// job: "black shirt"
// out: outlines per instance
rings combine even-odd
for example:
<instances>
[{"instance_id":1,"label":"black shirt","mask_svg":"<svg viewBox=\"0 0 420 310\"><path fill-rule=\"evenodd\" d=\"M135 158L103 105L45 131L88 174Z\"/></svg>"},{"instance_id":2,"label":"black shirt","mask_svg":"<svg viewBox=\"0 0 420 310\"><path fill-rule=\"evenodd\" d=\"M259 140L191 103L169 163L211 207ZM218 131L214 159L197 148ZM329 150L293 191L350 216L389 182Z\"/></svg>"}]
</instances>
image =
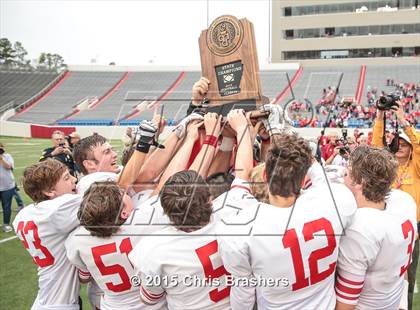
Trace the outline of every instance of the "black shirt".
<instances>
[{"instance_id":1,"label":"black shirt","mask_svg":"<svg viewBox=\"0 0 420 310\"><path fill-rule=\"evenodd\" d=\"M75 165L72 156L65 153L61 153L57 155L53 156L50 154L54 151L55 147L51 147L43 150L42 156L41 156L39 161L42 161L47 159L48 158L52 158L58 160L67 166L71 175L74 175Z\"/></svg>"}]
</instances>

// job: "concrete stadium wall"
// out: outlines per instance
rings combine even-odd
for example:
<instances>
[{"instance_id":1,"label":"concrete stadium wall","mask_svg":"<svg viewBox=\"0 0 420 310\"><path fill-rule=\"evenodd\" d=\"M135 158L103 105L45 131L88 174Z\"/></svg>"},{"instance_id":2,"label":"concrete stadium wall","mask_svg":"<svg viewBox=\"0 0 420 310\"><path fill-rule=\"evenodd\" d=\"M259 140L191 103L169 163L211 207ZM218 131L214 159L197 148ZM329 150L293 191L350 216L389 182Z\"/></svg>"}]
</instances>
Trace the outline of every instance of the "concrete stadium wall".
<instances>
[{"instance_id":1,"label":"concrete stadium wall","mask_svg":"<svg viewBox=\"0 0 420 310\"><path fill-rule=\"evenodd\" d=\"M73 128L80 134L82 138L90 135L95 132L106 137L108 139L121 139L123 136L127 127L123 126L70 126ZM0 121L0 136L26 137L31 138L31 125L33 124L5 121ZM315 138L320 135L321 128L297 128L294 130L304 137L311 138ZM174 127L166 127L164 131L160 136L160 140L164 140L169 135L173 128ZM327 134L333 131L337 132L340 136L341 129L337 128L326 128L326 134ZM366 136L370 129L359 129L359 131L364 132ZM348 135L353 136L353 129L348 129ZM64 126L49 126L52 128L62 129Z\"/></svg>"},{"instance_id":2,"label":"concrete stadium wall","mask_svg":"<svg viewBox=\"0 0 420 310\"><path fill-rule=\"evenodd\" d=\"M31 135L30 124L26 123L24 123L5 121L1 120L0 123L0 136L4 136L23 137L31 137Z\"/></svg>"},{"instance_id":3,"label":"concrete stadium wall","mask_svg":"<svg viewBox=\"0 0 420 310\"><path fill-rule=\"evenodd\" d=\"M123 66L89 65L69 65L68 68L69 71L82 71L105 72L124 72L128 71L133 72L173 72L171 71L179 72L183 71L190 72L201 72L201 66L160 66L156 65L144 66ZM260 71L270 71L274 70L278 71L291 70L297 70L299 67L299 63L291 61L286 63L260 64Z\"/></svg>"}]
</instances>

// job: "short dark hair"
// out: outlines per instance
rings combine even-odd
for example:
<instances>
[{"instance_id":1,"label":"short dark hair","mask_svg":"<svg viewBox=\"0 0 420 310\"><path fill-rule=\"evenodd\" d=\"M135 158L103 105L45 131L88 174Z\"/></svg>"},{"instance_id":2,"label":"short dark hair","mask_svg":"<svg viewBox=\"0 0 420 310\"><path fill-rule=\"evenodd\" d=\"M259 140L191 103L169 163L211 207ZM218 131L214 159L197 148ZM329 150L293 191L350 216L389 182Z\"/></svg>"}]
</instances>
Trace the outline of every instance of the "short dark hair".
<instances>
[{"instance_id":1,"label":"short dark hair","mask_svg":"<svg viewBox=\"0 0 420 310\"><path fill-rule=\"evenodd\" d=\"M125 166L127 166L126 165L132 156L134 152L135 148L133 145L131 145L123 149L121 160L122 165Z\"/></svg>"},{"instance_id":2,"label":"short dark hair","mask_svg":"<svg viewBox=\"0 0 420 310\"><path fill-rule=\"evenodd\" d=\"M269 190L270 194L284 197L297 196L299 195L304 178L312 163L312 156L311 149L307 141L295 134L288 134L284 133L273 137L272 143L267 155L266 164L266 172Z\"/></svg>"},{"instance_id":3,"label":"short dark hair","mask_svg":"<svg viewBox=\"0 0 420 310\"><path fill-rule=\"evenodd\" d=\"M102 136L97 134L92 135L82 139L74 146L73 155L74 160L80 169L83 174L88 174L88 172L84 166L82 161L89 159L94 160L93 156L93 152L92 150L95 146L99 146L107 142L106 138Z\"/></svg>"},{"instance_id":4,"label":"short dark hair","mask_svg":"<svg viewBox=\"0 0 420 310\"><path fill-rule=\"evenodd\" d=\"M103 237L109 237L116 233L125 220L120 217L121 210L123 206L123 201L124 191L118 186L116 182L110 181L104 181L100 182L94 182L85 193L77 215L81 225L85 227L90 232L92 236Z\"/></svg>"},{"instance_id":5,"label":"short dark hair","mask_svg":"<svg viewBox=\"0 0 420 310\"><path fill-rule=\"evenodd\" d=\"M222 172L218 172L211 175L207 177L206 181L209 186L210 193L211 195L214 199L226 192L230 190L231 185L235 177L231 174Z\"/></svg>"},{"instance_id":6,"label":"short dark hair","mask_svg":"<svg viewBox=\"0 0 420 310\"><path fill-rule=\"evenodd\" d=\"M365 145L359 146L351 153L349 163L349 170L350 178L357 184L362 184L362 194L368 200L374 202L380 202L384 201L391 190L391 187L397 176L398 163L389 151Z\"/></svg>"},{"instance_id":7,"label":"short dark hair","mask_svg":"<svg viewBox=\"0 0 420 310\"><path fill-rule=\"evenodd\" d=\"M168 179L162 189L160 198L162 207L165 213L176 228L183 231L188 232L194 231L201 228L209 223L212 210L212 206L210 200L211 195L208 184L205 181L197 172L189 170L185 170L175 174Z\"/></svg>"},{"instance_id":8,"label":"short dark hair","mask_svg":"<svg viewBox=\"0 0 420 310\"><path fill-rule=\"evenodd\" d=\"M24 190L27 195L35 202L41 202L49 199L50 198L43 193L48 192L52 190L58 182L63 174L67 169L65 165L59 161L51 158L48 158L47 160L37 163L26 168L23 173L23 177L22 181Z\"/></svg>"}]
</instances>

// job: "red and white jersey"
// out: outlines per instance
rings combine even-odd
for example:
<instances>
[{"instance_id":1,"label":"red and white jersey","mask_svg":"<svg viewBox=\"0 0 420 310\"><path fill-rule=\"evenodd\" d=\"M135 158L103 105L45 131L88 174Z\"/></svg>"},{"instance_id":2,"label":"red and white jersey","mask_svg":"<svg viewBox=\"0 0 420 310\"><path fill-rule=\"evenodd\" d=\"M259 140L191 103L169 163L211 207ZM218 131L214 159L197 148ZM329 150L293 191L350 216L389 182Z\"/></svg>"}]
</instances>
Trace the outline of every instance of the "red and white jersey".
<instances>
[{"instance_id":1,"label":"red and white jersey","mask_svg":"<svg viewBox=\"0 0 420 310\"><path fill-rule=\"evenodd\" d=\"M37 298L32 309L79 309L78 299L79 293L79 282L76 268L67 260L64 243L71 231L79 225L77 214L81 201L81 196L72 194L67 194L57 198L30 205L26 207L16 215L13 224L16 233L21 241L32 257L34 261L38 266L38 276L39 288Z\"/></svg>"},{"instance_id":2,"label":"red and white jersey","mask_svg":"<svg viewBox=\"0 0 420 310\"><path fill-rule=\"evenodd\" d=\"M80 179L76 186L77 192L79 195L83 196L84 194L94 182L113 181L117 181L119 176L118 174L109 172L96 172L84 176Z\"/></svg>"},{"instance_id":3,"label":"red and white jersey","mask_svg":"<svg viewBox=\"0 0 420 310\"><path fill-rule=\"evenodd\" d=\"M336 286L337 300L346 304L357 305L356 309L398 309L404 286L404 274L407 270L411 261L411 257L417 230L416 213L416 205L411 195L399 190L392 190L390 195L386 202L386 208L382 210L371 208L358 208L351 224L347 229L339 248L339 257L337 269L337 279Z\"/></svg>"},{"instance_id":4,"label":"red and white jersey","mask_svg":"<svg viewBox=\"0 0 420 310\"><path fill-rule=\"evenodd\" d=\"M222 194L212 201L214 221L221 221L226 224L228 219L232 221L236 214L242 213L242 210L247 209L251 209L255 212L258 202L250 193L251 191L249 182L239 178L235 178L231 185L230 190Z\"/></svg>"},{"instance_id":5,"label":"red and white jersey","mask_svg":"<svg viewBox=\"0 0 420 310\"><path fill-rule=\"evenodd\" d=\"M135 225L146 225L155 226L155 230L162 229L170 225L170 221L168 217L164 212L160 202L160 195L154 195L145 200L138 200L133 197L132 199L134 207L132 218L132 223Z\"/></svg>"},{"instance_id":6,"label":"red and white jersey","mask_svg":"<svg viewBox=\"0 0 420 310\"><path fill-rule=\"evenodd\" d=\"M109 238L102 238L93 236L83 227L79 227L70 235L65 244L68 259L77 267L80 277L88 279L92 277L100 289L103 293L100 303L100 310L121 309L145 309L146 305L140 300L139 287L134 286L131 281L135 274L133 266L128 259L128 255L137 244L147 231L141 227L132 225L122 225L119 231ZM152 307L146 309L165 309L164 300L161 303Z\"/></svg>"},{"instance_id":7,"label":"red and white jersey","mask_svg":"<svg viewBox=\"0 0 420 310\"><path fill-rule=\"evenodd\" d=\"M219 226L224 230L218 230L219 249L226 270L232 274L233 278L231 294L231 303L232 309L253 309L256 296L259 309L334 309L336 302L334 290L334 275L338 254L338 246L345 227L348 225L356 209L356 204L353 194L342 184L331 184L337 208L335 206L328 187L324 182L319 182L303 192L298 198L294 206L287 208L276 207L269 204L259 203L256 210L252 208L244 208L241 213L235 216L235 221L239 223L241 217L245 218L244 225L253 225L245 235L243 231L236 235L229 236L229 232L237 226L225 227Z\"/></svg>"},{"instance_id":8,"label":"red and white jersey","mask_svg":"<svg viewBox=\"0 0 420 310\"><path fill-rule=\"evenodd\" d=\"M215 236L215 226L212 220L208 225L196 231L188 233L178 230L174 226L167 227L151 236L143 238L129 255L130 261L134 264L141 281L141 286L140 290L142 299L149 304L153 304L166 297L169 309L230 309L229 300L230 288L225 285L227 273L223 266L218 250L218 243Z\"/></svg>"}]
</instances>

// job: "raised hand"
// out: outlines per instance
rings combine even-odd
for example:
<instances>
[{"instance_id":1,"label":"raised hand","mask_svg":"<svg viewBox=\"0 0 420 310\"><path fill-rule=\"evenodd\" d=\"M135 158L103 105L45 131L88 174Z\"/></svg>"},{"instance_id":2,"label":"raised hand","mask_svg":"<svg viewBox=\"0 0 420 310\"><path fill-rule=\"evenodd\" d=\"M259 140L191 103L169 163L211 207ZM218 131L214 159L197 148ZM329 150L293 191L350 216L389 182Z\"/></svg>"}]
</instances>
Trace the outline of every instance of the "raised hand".
<instances>
[{"instance_id":1,"label":"raised hand","mask_svg":"<svg viewBox=\"0 0 420 310\"><path fill-rule=\"evenodd\" d=\"M192 103L195 105L199 105L204 98L208 91L209 86L210 82L207 78L203 77L201 77L199 81L198 81L193 85L192 92Z\"/></svg>"},{"instance_id":2,"label":"raised hand","mask_svg":"<svg viewBox=\"0 0 420 310\"><path fill-rule=\"evenodd\" d=\"M209 135L217 137L220 135L221 129L221 116L220 116L216 113L207 113L204 117L204 123L206 135Z\"/></svg>"},{"instance_id":3,"label":"raised hand","mask_svg":"<svg viewBox=\"0 0 420 310\"><path fill-rule=\"evenodd\" d=\"M228 122L231 127L236 133L237 135L240 131L241 132L247 128L248 126L248 121L246 117L243 109L233 109L228 113L227 118Z\"/></svg>"},{"instance_id":4,"label":"raised hand","mask_svg":"<svg viewBox=\"0 0 420 310\"><path fill-rule=\"evenodd\" d=\"M196 141L199 137L199 129L203 124L204 122L200 120L192 120L188 125L186 131L186 139L190 139Z\"/></svg>"},{"instance_id":5,"label":"raised hand","mask_svg":"<svg viewBox=\"0 0 420 310\"><path fill-rule=\"evenodd\" d=\"M182 139L185 135L187 129L190 123L191 122L196 120L200 121L204 120L204 117L200 114L196 113L192 113L186 117L176 126L174 130L173 130L179 139Z\"/></svg>"},{"instance_id":6,"label":"raised hand","mask_svg":"<svg viewBox=\"0 0 420 310\"><path fill-rule=\"evenodd\" d=\"M281 133L285 128L286 124L286 122L284 112L281 106L277 104L266 104L260 107L260 111L265 112L269 112L269 115L267 119L263 121L265 127L270 136Z\"/></svg>"},{"instance_id":7,"label":"raised hand","mask_svg":"<svg viewBox=\"0 0 420 310\"><path fill-rule=\"evenodd\" d=\"M139 127L139 131L140 137L138 142L136 148L138 151L147 153L148 152L150 147L154 142L155 135L158 129L156 125L151 121L149 121L145 120L140 123Z\"/></svg>"}]
</instances>

